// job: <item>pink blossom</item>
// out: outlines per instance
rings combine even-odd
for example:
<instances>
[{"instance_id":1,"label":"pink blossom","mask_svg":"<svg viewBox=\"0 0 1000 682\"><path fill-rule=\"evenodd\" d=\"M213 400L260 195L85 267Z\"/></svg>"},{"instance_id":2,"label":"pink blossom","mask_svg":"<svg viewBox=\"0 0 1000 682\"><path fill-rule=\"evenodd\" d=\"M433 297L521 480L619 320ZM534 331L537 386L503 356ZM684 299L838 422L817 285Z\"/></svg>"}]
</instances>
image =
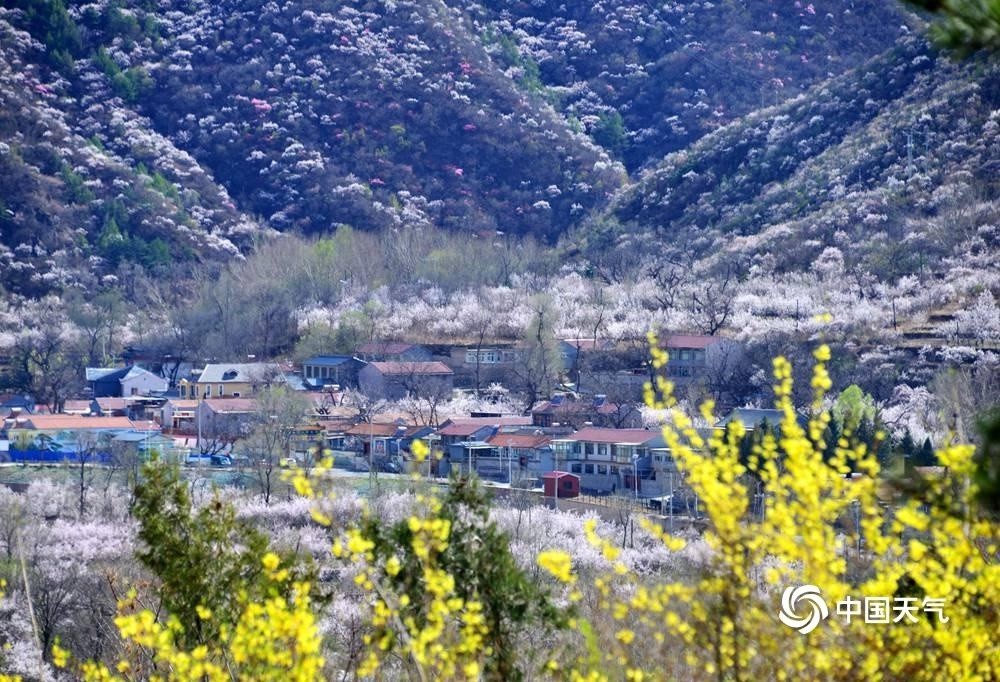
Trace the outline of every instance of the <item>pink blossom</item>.
<instances>
[{"instance_id":1,"label":"pink blossom","mask_svg":"<svg viewBox=\"0 0 1000 682\"><path fill-rule=\"evenodd\" d=\"M454 171L455 175L460 176L464 175L463 174L463 169L461 168L455 168Z\"/></svg>"},{"instance_id":2,"label":"pink blossom","mask_svg":"<svg viewBox=\"0 0 1000 682\"><path fill-rule=\"evenodd\" d=\"M381 178L377 177L370 179L370 184L375 185L384 185L385 183Z\"/></svg>"},{"instance_id":3,"label":"pink blossom","mask_svg":"<svg viewBox=\"0 0 1000 682\"><path fill-rule=\"evenodd\" d=\"M463 126L463 130L469 132L475 131L477 128L476 124L468 123Z\"/></svg>"}]
</instances>

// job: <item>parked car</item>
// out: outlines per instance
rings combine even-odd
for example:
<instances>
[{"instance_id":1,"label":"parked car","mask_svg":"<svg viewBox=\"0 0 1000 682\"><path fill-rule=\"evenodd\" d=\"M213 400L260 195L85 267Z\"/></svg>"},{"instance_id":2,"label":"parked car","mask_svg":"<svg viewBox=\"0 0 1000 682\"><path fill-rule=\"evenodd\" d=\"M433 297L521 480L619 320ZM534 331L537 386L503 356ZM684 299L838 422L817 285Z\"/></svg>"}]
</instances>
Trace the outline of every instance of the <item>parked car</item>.
<instances>
[{"instance_id":1,"label":"parked car","mask_svg":"<svg viewBox=\"0 0 1000 682\"><path fill-rule=\"evenodd\" d=\"M211 456L210 462L212 466L228 467L233 465L232 458L227 455L221 455L217 454Z\"/></svg>"}]
</instances>

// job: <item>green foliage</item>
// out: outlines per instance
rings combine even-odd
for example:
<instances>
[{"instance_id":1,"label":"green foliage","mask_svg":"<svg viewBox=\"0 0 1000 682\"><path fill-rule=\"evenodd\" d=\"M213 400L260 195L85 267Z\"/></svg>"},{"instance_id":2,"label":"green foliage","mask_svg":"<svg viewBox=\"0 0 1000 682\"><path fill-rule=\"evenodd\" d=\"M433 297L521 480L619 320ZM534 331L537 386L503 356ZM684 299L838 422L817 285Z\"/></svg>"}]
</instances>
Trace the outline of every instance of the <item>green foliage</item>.
<instances>
[{"instance_id":1,"label":"green foliage","mask_svg":"<svg viewBox=\"0 0 1000 682\"><path fill-rule=\"evenodd\" d=\"M492 651L485 660L483 679L500 681L525 679L525 674L516 635L528 626L537 625L549 630L565 627L570 614L556 606L548 593L519 568L510 550L510 540L489 518L490 499L475 478L452 478L437 518L450 524L449 544L439 559L438 567L454 578L454 595L467 602L479 601L490 632L485 644ZM373 553L378 563L394 558L400 562L400 571L390 578L394 593L408 596L409 604L399 609L403 623L411 618L422 628L426 626L429 615L426 611L424 566L414 550L414 533L407 519L387 527L381 519L371 516L362 521L360 530L363 537L374 544ZM372 639L377 642L387 632L377 632Z\"/></svg>"},{"instance_id":2,"label":"green foliage","mask_svg":"<svg viewBox=\"0 0 1000 682\"><path fill-rule=\"evenodd\" d=\"M95 195L85 186L83 177L74 171L68 163L64 163L60 174L67 189L69 201L76 204L87 204L95 199Z\"/></svg>"},{"instance_id":3,"label":"green foliage","mask_svg":"<svg viewBox=\"0 0 1000 682\"><path fill-rule=\"evenodd\" d=\"M13 3L13 7L24 10L27 26L31 35L45 44L47 51L47 59L50 66L65 74L72 73L75 58L82 53L83 43L78 27L69 14L63 0L19 0Z\"/></svg>"},{"instance_id":4,"label":"green foliage","mask_svg":"<svg viewBox=\"0 0 1000 682\"><path fill-rule=\"evenodd\" d=\"M873 397L867 394L856 384L852 384L842 391L838 397L832 411L833 416L842 424L845 430L850 433L858 432L862 421L866 419L870 421L876 417L876 410Z\"/></svg>"},{"instance_id":5,"label":"green foliage","mask_svg":"<svg viewBox=\"0 0 1000 682\"><path fill-rule=\"evenodd\" d=\"M333 353L353 353L358 344L362 342L362 335L356 326L343 323L335 327L321 322L315 322L310 324L302 334L294 350L293 357L299 361L317 355Z\"/></svg>"},{"instance_id":6,"label":"green foliage","mask_svg":"<svg viewBox=\"0 0 1000 682\"><path fill-rule=\"evenodd\" d=\"M149 269L169 265L172 259L169 245L158 237L151 240L147 240L137 236L127 234L120 225L128 221L128 215L121 202L115 202L108 208L101 233L97 242L100 255L116 266L125 260L138 263Z\"/></svg>"},{"instance_id":7,"label":"green foliage","mask_svg":"<svg viewBox=\"0 0 1000 682\"><path fill-rule=\"evenodd\" d=\"M109 7L104 16L104 28L111 36L124 38L133 41L139 38L143 31L140 26L139 22L133 14L123 12L117 7L113 5Z\"/></svg>"},{"instance_id":8,"label":"green foliage","mask_svg":"<svg viewBox=\"0 0 1000 682\"><path fill-rule=\"evenodd\" d=\"M268 584L260 563L268 548L268 541L261 532L237 519L233 508L216 499L202 509L195 510L186 485L181 479L178 468L154 460L143 467L142 480L136 488L135 515L140 524L139 537L145 547L137 553L137 558L160 578L159 592L165 609L185 626L180 639L188 646L217 641L222 626L236 623L244 609L239 594L247 595L251 602L266 595ZM198 610L210 609L212 618L203 618Z\"/></svg>"},{"instance_id":9,"label":"green foliage","mask_svg":"<svg viewBox=\"0 0 1000 682\"><path fill-rule=\"evenodd\" d=\"M95 52L93 58L95 65L103 71L110 80L112 88L116 94L129 103L136 103L144 93L152 87L153 81L145 70L140 67L133 67L121 72L120 68L102 47Z\"/></svg>"},{"instance_id":10,"label":"green foliage","mask_svg":"<svg viewBox=\"0 0 1000 682\"><path fill-rule=\"evenodd\" d=\"M931 38L941 46L953 50L960 56L967 56L981 49L993 52L1000 50L1000 0L906 0L912 4L936 14L937 19L929 31Z\"/></svg>"},{"instance_id":11,"label":"green foliage","mask_svg":"<svg viewBox=\"0 0 1000 682\"><path fill-rule=\"evenodd\" d=\"M180 195L175 185L168 180L160 172L153 172L151 187L164 196L176 202L180 202Z\"/></svg>"},{"instance_id":12,"label":"green foliage","mask_svg":"<svg viewBox=\"0 0 1000 682\"><path fill-rule=\"evenodd\" d=\"M598 123L594 127L592 135L595 141L606 149L616 154L620 154L624 149L627 142L627 136L622 116L617 110L609 113L601 113Z\"/></svg>"},{"instance_id":13,"label":"green foliage","mask_svg":"<svg viewBox=\"0 0 1000 682\"><path fill-rule=\"evenodd\" d=\"M106 218L98 243L102 250L112 250L119 244L125 241L125 239L114 215L109 214Z\"/></svg>"}]
</instances>

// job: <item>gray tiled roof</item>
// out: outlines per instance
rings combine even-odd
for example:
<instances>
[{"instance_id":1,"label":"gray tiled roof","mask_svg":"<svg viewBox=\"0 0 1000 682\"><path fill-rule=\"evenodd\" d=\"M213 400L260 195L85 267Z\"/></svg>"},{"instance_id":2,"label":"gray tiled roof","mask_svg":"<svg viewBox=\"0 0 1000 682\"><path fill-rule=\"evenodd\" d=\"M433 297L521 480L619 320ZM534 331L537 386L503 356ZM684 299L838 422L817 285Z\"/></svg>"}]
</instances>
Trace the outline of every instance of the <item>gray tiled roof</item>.
<instances>
[{"instance_id":1,"label":"gray tiled roof","mask_svg":"<svg viewBox=\"0 0 1000 682\"><path fill-rule=\"evenodd\" d=\"M277 382L284 381L284 374L277 365L269 363L218 363L206 365L198 380L199 382L220 383L234 382L241 383L250 383L268 381L268 380Z\"/></svg>"}]
</instances>

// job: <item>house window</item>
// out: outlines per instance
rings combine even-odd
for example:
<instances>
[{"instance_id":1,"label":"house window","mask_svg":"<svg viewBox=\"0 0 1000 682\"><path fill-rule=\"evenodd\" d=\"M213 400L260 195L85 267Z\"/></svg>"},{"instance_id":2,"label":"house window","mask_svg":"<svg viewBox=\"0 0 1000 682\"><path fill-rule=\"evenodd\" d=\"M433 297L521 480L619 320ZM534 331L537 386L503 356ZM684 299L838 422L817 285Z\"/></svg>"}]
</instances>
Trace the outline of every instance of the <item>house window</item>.
<instances>
[{"instance_id":1,"label":"house window","mask_svg":"<svg viewBox=\"0 0 1000 682\"><path fill-rule=\"evenodd\" d=\"M476 364L476 352L470 350L466 351L466 355L465 362L468 364Z\"/></svg>"},{"instance_id":2,"label":"house window","mask_svg":"<svg viewBox=\"0 0 1000 682\"><path fill-rule=\"evenodd\" d=\"M607 465L597 465L596 470L597 474L604 475L608 474L608 469Z\"/></svg>"},{"instance_id":3,"label":"house window","mask_svg":"<svg viewBox=\"0 0 1000 682\"><path fill-rule=\"evenodd\" d=\"M589 474L593 474L594 472L594 465L588 463L584 465L584 473Z\"/></svg>"},{"instance_id":4,"label":"house window","mask_svg":"<svg viewBox=\"0 0 1000 682\"><path fill-rule=\"evenodd\" d=\"M220 385L217 385L218 396L221 397L224 395L224 385L222 384L218 384Z\"/></svg>"},{"instance_id":5,"label":"house window","mask_svg":"<svg viewBox=\"0 0 1000 682\"><path fill-rule=\"evenodd\" d=\"M571 472L577 474L582 473L582 464L580 463L573 463L571 466Z\"/></svg>"},{"instance_id":6,"label":"house window","mask_svg":"<svg viewBox=\"0 0 1000 682\"><path fill-rule=\"evenodd\" d=\"M597 454L603 457L607 457L609 453L608 446L607 444L599 444L597 447Z\"/></svg>"},{"instance_id":7,"label":"house window","mask_svg":"<svg viewBox=\"0 0 1000 682\"><path fill-rule=\"evenodd\" d=\"M237 398L241 397L241 393L239 392L233 392L232 397Z\"/></svg>"},{"instance_id":8,"label":"house window","mask_svg":"<svg viewBox=\"0 0 1000 682\"><path fill-rule=\"evenodd\" d=\"M130 391L130 395L134 396L138 394L138 388L136 387L131 387Z\"/></svg>"}]
</instances>

